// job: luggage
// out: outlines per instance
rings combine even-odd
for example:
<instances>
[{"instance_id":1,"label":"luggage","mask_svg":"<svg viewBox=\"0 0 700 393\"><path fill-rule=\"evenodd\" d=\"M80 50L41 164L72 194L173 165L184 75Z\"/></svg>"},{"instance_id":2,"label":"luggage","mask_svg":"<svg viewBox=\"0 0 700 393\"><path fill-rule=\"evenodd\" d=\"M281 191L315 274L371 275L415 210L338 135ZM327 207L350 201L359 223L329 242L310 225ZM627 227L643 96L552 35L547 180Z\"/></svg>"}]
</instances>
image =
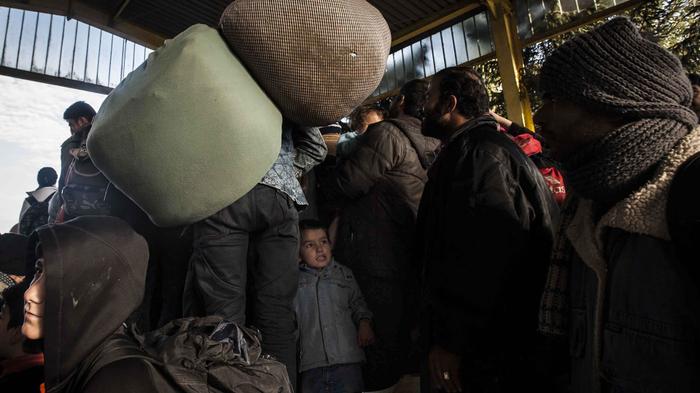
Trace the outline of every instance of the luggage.
<instances>
[{"instance_id":1,"label":"luggage","mask_svg":"<svg viewBox=\"0 0 700 393\"><path fill-rule=\"evenodd\" d=\"M95 360L91 360L89 372L79 376L72 391L83 391L89 382L97 373L110 364L128 359L138 359L144 361L150 369L151 376L156 386L167 380L167 385L176 387L185 393L293 393L285 365L261 353L260 335L255 331L225 320L218 316L210 316L202 318L184 318L175 320L157 330L142 334L134 328L120 332L111 337L102 347L100 356Z\"/></svg>"},{"instance_id":2,"label":"luggage","mask_svg":"<svg viewBox=\"0 0 700 393\"><path fill-rule=\"evenodd\" d=\"M363 102L378 86L384 74L391 41L391 34L388 26L380 12L365 0L235 0L224 12L219 23L222 33L233 49L286 117L298 124L312 126L326 125L337 121Z\"/></svg>"},{"instance_id":3,"label":"luggage","mask_svg":"<svg viewBox=\"0 0 700 393\"><path fill-rule=\"evenodd\" d=\"M79 158L75 158L70 165L67 171L66 179L66 183L61 192L63 203L64 220L66 221L77 217L91 215L110 215L110 206L106 199L106 194L109 182L105 177L93 164L89 156ZM47 204L47 219L48 221L48 202Z\"/></svg>"},{"instance_id":4,"label":"luggage","mask_svg":"<svg viewBox=\"0 0 700 393\"><path fill-rule=\"evenodd\" d=\"M260 334L256 331L242 327L217 316L209 316L202 318L184 318L173 321L161 328L143 335L135 334L136 341L152 358L162 362L164 370L186 393L232 393L236 392L245 393L260 392L293 393L285 365L262 353Z\"/></svg>"},{"instance_id":5,"label":"luggage","mask_svg":"<svg viewBox=\"0 0 700 393\"><path fill-rule=\"evenodd\" d=\"M121 82L105 100L96 116L87 142L88 150L93 161L112 183L145 211L156 225L164 227L190 224L203 219L231 204L255 186L275 161L280 151L282 124L282 115L229 49L217 30L200 24L192 26L149 55L148 59Z\"/></svg>"}]
</instances>

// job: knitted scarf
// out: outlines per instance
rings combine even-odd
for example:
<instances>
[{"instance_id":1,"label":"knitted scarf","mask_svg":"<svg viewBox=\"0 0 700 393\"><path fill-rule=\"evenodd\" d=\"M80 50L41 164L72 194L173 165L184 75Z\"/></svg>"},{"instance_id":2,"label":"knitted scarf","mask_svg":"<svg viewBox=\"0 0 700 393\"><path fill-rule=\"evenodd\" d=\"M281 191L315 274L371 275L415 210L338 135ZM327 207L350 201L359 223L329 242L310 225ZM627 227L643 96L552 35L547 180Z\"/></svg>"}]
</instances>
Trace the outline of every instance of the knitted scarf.
<instances>
[{"instance_id":1,"label":"knitted scarf","mask_svg":"<svg viewBox=\"0 0 700 393\"><path fill-rule=\"evenodd\" d=\"M630 123L611 132L601 140L584 148L562 163L567 185L572 190L581 197L606 204L617 202L642 185L651 169L673 148L679 140L690 132L698 120L689 117L682 121L666 118L643 119Z\"/></svg>"}]
</instances>

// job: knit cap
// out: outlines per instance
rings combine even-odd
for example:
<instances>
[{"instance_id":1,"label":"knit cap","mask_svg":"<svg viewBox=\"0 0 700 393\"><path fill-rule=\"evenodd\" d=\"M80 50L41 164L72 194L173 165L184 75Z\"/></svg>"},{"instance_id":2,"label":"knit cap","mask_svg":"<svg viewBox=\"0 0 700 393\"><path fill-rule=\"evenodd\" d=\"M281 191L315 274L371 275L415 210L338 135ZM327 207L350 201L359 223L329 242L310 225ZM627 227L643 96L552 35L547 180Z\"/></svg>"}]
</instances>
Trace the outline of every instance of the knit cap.
<instances>
[{"instance_id":1,"label":"knit cap","mask_svg":"<svg viewBox=\"0 0 700 393\"><path fill-rule=\"evenodd\" d=\"M540 88L551 96L566 99L612 114L621 115L630 120L646 118L663 118L676 120L692 128L697 122L697 117L689 107L693 97L692 88L680 62L677 57L641 35L637 27L627 17L616 17L599 27L579 35L563 44L550 55L543 66L540 78Z\"/></svg>"}]
</instances>

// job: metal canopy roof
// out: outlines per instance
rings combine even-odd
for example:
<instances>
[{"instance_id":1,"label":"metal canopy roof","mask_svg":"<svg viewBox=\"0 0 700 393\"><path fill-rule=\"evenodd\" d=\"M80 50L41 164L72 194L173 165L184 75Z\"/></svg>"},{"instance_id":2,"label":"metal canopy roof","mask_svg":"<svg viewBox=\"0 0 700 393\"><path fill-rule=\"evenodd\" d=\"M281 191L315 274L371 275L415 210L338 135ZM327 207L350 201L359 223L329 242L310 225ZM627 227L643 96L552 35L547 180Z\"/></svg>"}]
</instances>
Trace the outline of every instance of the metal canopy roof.
<instances>
[{"instance_id":1,"label":"metal canopy roof","mask_svg":"<svg viewBox=\"0 0 700 393\"><path fill-rule=\"evenodd\" d=\"M217 24L220 14L232 0L0 0L0 5L64 15L75 18L123 36L128 39L154 47L159 46L163 39L173 37L191 25L197 23L204 23L213 26ZM470 5L476 6L480 2L476 0L369 0L382 13L390 26L394 42L407 35Z\"/></svg>"}]
</instances>

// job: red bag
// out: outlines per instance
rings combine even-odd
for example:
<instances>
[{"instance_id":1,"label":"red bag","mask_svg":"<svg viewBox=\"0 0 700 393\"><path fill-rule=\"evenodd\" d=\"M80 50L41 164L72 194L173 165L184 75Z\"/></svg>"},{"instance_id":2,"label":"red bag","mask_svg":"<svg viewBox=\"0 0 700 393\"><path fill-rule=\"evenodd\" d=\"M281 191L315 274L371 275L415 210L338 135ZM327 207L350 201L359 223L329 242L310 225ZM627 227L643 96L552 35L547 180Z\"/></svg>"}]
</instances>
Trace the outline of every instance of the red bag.
<instances>
[{"instance_id":1,"label":"red bag","mask_svg":"<svg viewBox=\"0 0 700 393\"><path fill-rule=\"evenodd\" d=\"M541 144L531 133L527 132L515 136L507 134L533 161L543 176L558 205L562 205L566 196L566 190L563 176L559 170L553 164L553 163L542 156L542 148ZM501 127L501 131L507 131Z\"/></svg>"}]
</instances>

